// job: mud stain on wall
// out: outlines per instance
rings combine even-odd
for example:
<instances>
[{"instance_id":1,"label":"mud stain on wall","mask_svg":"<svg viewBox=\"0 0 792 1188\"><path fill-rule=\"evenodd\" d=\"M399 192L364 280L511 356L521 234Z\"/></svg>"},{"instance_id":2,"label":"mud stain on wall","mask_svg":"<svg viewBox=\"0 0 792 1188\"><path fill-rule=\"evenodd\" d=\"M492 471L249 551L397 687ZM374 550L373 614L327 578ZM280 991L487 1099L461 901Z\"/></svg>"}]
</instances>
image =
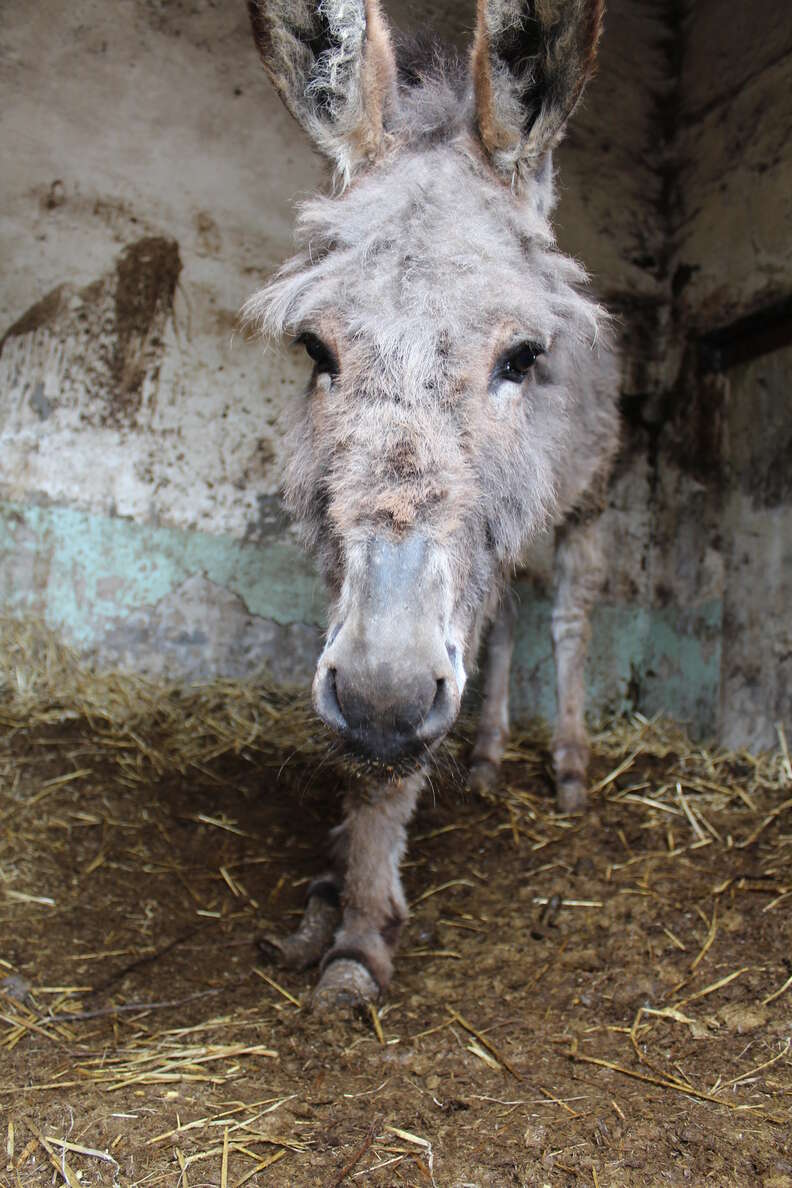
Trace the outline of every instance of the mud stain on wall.
<instances>
[{"instance_id":1,"label":"mud stain on wall","mask_svg":"<svg viewBox=\"0 0 792 1188\"><path fill-rule=\"evenodd\" d=\"M173 313L174 296L182 266L177 242L165 237L145 237L123 249L110 273L81 288L63 282L30 307L8 329L0 342L0 380L13 386L20 385L45 396L50 411L67 402L73 405L77 389L88 393L84 416L88 423L115 426L132 424L141 408L146 380L156 386L164 350L163 334ZM58 369L56 382L45 383L47 370Z\"/></svg>"},{"instance_id":2,"label":"mud stain on wall","mask_svg":"<svg viewBox=\"0 0 792 1188\"><path fill-rule=\"evenodd\" d=\"M115 406L120 417L130 419L137 412L142 396L143 382L148 372L156 379L158 375L157 365L162 346L162 334L166 320L171 316L175 292L182 266L177 242L164 237L147 237L132 244L123 251L116 265L114 298L116 346L111 363L111 376L115 386Z\"/></svg>"},{"instance_id":3,"label":"mud stain on wall","mask_svg":"<svg viewBox=\"0 0 792 1188\"><path fill-rule=\"evenodd\" d=\"M0 354L9 339L35 333L39 329L55 323L63 307L65 298L70 290L66 284L61 284L35 303L20 316L7 330L0 341Z\"/></svg>"}]
</instances>

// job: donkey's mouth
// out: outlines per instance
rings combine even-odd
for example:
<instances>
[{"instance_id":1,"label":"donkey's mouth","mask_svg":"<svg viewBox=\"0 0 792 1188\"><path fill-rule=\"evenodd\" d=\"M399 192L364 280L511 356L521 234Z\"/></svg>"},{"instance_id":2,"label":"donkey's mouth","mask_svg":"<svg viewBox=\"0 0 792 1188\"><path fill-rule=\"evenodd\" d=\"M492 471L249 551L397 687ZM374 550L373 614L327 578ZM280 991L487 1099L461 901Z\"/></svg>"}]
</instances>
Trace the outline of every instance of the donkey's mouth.
<instances>
[{"instance_id":1,"label":"donkey's mouth","mask_svg":"<svg viewBox=\"0 0 792 1188\"><path fill-rule=\"evenodd\" d=\"M357 776L375 777L383 782L396 782L422 771L426 768L429 758L429 749L424 747L418 752L395 754L378 754L371 749L350 741L342 745L342 755L344 764L350 772Z\"/></svg>"}]
</instances>

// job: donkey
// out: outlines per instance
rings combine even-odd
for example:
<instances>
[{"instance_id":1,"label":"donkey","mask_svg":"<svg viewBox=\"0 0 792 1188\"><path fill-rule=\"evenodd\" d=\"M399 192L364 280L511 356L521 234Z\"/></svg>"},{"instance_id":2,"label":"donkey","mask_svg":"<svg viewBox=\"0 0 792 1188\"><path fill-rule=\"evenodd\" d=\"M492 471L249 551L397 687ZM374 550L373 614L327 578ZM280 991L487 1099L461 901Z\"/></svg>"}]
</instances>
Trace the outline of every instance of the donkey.
<instances>
[{"instance_id":1,"label":"donkey","mask_svg":"<svg viewBox=\"0 0 792 1188\"><path fill-rule=\"evenodd\" d=\"M408 825L433 752L451 727L484 633L489 634L480 725L472 754L471 784L479 789L494 784L508 734L508 691L514 615L508 580L533 540L555 530L557 591L552 621L558 692L558 717L553 754L559 809L571 813L585 805L587 760L583 676L589 612L602 580L597 525L618 436L616 360L608 341L607 314L587 293L585 272L557 249L549 220L555 202L551 155L593 69L605 0L480 0L469 66L410 46L396 52L377 0L248 0L254 37L267 72L292 114L335 167L336 190L303 205L299 220L301 251L248 303L247 314L264 334L289 335L303 345L312 363L311 381L294 419L284 501L318 560L330 597L329 629L313 682L313 707L357 764L325 873L311 884L298 932L272 943L280 961L295 969L321 963L314 1007L372 1003L385 989L407 910L399 874Z\"/></svg>"}]
</instances>

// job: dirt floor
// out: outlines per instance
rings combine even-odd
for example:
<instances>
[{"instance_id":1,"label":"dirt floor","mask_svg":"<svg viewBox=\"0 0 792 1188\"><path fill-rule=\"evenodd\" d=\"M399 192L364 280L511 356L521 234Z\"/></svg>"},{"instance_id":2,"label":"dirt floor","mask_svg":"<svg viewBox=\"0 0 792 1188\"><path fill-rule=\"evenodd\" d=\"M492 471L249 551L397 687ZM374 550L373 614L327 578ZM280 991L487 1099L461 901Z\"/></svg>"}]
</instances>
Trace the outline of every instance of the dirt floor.
<instances>
[{"instance_id":1,"label":"dirt floor","mask_svg":"<svg viewBox=\"0 0 792 1188\"><path fill-rule=\"evenodd\" d=\"M638 721L604 733L597 743L592 811L582 820L555 815L542 739L516 738L497 795L484 802L465 793L452 757L417 815L404 874L412 909L389 994L376 1016L319 1022L307 1009L313 976L283 973L260 962L256 938L295 925L307 881L319 864L324 832L335 819L341 776L308 746L280 748L278 731L292 729L286 710L219 688L196 708L172 695L167 713L150 701L121 712L116 686L112 709L100 712L101 692L69 709L67 697L0 703L0 1181L11 1188L63 1183L82 1186L391 1185L435 1186L578 1185L792 1185L792 795L784 753L757 760L695 751L670 727ZM190 759L185 737L204 750Z\"/></svg>"}]
</instances>

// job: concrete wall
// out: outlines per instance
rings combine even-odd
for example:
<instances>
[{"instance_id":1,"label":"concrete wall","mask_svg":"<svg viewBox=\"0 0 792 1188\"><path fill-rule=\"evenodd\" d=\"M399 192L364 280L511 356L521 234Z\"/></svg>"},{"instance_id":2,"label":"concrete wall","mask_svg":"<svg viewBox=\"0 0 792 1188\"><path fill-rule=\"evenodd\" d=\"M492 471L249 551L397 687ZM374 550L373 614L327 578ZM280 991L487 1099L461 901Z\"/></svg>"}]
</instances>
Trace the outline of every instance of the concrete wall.
<instances>
[{"instance_id":1,"label":"concrete wall","mask_svg":"<svg viewBox=\"0 0 792 1188\"><path fill-rule=\"evenodd\" d=\"M671 211L673 314L682 356L659 435L659 451L678 464L685 485L669 503L669 513L692 501L691 532L698 554L716 556L722 616L720 677L715 719L721 739L728 745L769 746L776 741L776 722L792 726L792 350L792 95L792 15L789 6L766 0L730 6L727 20L720 0L696 0L684 20ZM697 336L714 334L719 358L713 358L710 344L696 352Z\"/></svg>"},{"instance_id":2,"label":"concrete wall","mask_svg":"<svg viewBox=\"0 0 792 1188\"><path fill-rule=\"evenodd\" d=\"M280 681L305 682L321 635L323 592L278 508L277 493L284 447L280 416L306 379L304 363L283 350L250 344L235 328L240 303L290 251L294 200L321 183L322 167L265 82L251 45L243 3L56 0L33 6L9 0L0 32L0 135L3 152L0 303L0 604L18 615L40 615L100 661L173 676L245 675L266 662ZM730 89L721 85L740 44L740 17L727 35L713 3L700 1L679 27L674 10L646 0L611 0L600 70L558 159L563 191L557 221L562 245L584 260L622 323L626 445L607 519L611 564L590 662L592 714L629 707L666 710L710 733L722 724L731 739L740 737L740 711L724 715L739 666L722 659L738 635L749 650L760 625L738 625L739 567L721 532L725 519L748 526L747 511L724 498L724 381L701 383L690 367L689 338L790 289L789 144L772 121L747 153L740 138L789 73L788 26L765 0L763 49L752 48ZM550 598L547 548L539 551L534 578L523 580L515 691L518 711L551 713L553 696L548 624ZM399 4L387 7L401 27L433 25L460 46L472 21L472 4ZM745 738L763 741L780 701L760 678ZM758 382L753 373L731 383L731 407L750 408ZM761 244L738 197L752 183L761 199ZM708 432L714 400L719 432ZM782 564L776 596L786 596Z\"/></svg>"},{"instance_id":3,"label":"concrete wall","mask_svg":"<svg viewBox=\"0 0 792 1188\"><path fill-rule=\"evenodd\" d=\"M1 486L3 498L3 601L17 612L41 614L103 660L198 676L220 669L238 674L267 659L285 676L290 645L303 678L318 635L321 606L311 568L280 520L277 497L281 448L277 417L303 383L302 369L284 352L263 353L236 330L239 305L290 250L294 197L317 186L322 170L267 87L253 52L244 4L49 2L7 5L2 29L3 251L0 321L6 331L0 363Z\"/></svg>"},{"instance_id":4,"label":"concrete wall","mask_svg":"<svg viewBox=\"0 0 792 1188\"><path fill-rule=\"evenodd\" d=\"M734 369L729 378L724 421L725 482L722 520L726 573L724 604L724 640L721 685L721 734L726 744L764 746L772 742L775 722L792 723L792 383L792 348L785 348Z\"/></svg>"},{"instance_id":5,"label":"concrete wall","mask_svg":"<svg viewBox=\"0 0 792 1188\"><path fill-rule=\"evenodd\" d=\"M677 317L691 330L708 331L792 293L792 12L788 4L773 0L751 0L724 6L721 0L697 0L684 23L679 98L679 118L675 147L677 174L674 186L674 268L678 290Z\"/></svg>"}]
</instances>

